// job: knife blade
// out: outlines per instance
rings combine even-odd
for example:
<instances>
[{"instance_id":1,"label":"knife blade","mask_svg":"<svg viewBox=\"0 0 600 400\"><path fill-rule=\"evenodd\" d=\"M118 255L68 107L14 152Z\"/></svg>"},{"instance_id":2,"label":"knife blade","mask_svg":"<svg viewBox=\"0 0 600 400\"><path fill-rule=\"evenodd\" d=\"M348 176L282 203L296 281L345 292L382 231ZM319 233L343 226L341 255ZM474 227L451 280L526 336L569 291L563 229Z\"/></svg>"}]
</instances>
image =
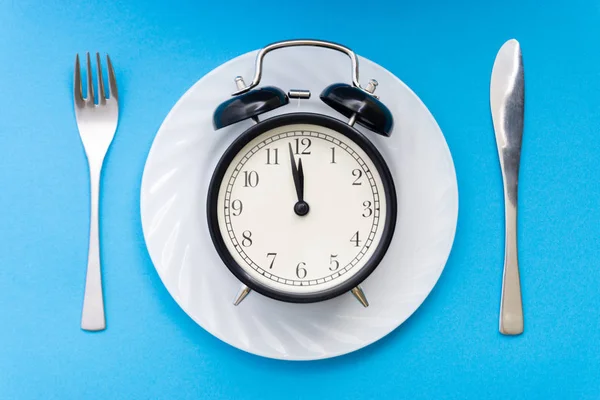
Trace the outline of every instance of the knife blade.
<instances>
[{"instance_id":1,"label":"knife blade","mask_svg":"<svg viewBox=\"0 0 600 400\"><path fill-rule=\"evenodd\" d=\"M524 72L520 45L517 40L512 39L503 44L496 57L492 70L490 88L490 105L503 181L505 212L505 255L500 312L499 331L505 335L520 335L524 329L524 321L518 259L517 232L517 203L518 185L524 117Z\"/></svg>"}]
</instances>

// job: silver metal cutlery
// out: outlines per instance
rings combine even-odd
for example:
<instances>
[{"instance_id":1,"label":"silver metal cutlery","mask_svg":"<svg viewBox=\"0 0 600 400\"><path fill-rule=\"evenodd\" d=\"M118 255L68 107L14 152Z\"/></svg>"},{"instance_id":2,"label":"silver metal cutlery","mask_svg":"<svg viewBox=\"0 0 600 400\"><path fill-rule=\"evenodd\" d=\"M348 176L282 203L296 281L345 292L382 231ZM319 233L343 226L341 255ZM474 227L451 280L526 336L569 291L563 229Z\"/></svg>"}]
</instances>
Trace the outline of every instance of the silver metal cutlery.
<instances>
[{"instance_id":1,"label":"silver metal cutlery","mask_svg":"<svg viewBox=\"0 0 600 400\"><path fill-rule=\"evenodd\" d=\"M503 335L517 335L522 333L524 329L524 321L518 259L517 230L518 177L519 173L524 117L524 74L520 44L512 38L502 46L496 57L492 71L490 89L490 100L491 110L503 180L505 209L505 257L501 300L499 330Z\"/></svg>"},{"instance_id":2,"label":"silver metal cutlery","mask_svg":"<svg viewBox=\"0 0 600 400\"><path fill-rule=\"evenodd\" d=\"M499 324L499 332L505 335L518 335L524 332L524 321L518 255L517 219L518 199L518 185L524 118L524 72L520 45L517 40L512 39L503 44L496 56L492 70L490 86L490 104L503 182L505 213L505 252ZM100 331L106 328L101 267L99 232L99 199L101 178L105 157L116 133L119 113L117 84L113 67L110 58L106 56L107 87L104 83L100 54L96 53L96 75L92 70L90 54L86 53L86 82L82 82L82 73L79 56L76 56L74 75L74 106L77 125L89 166L91 207L88 258L81 323L81 329L89 331ZM97 82L97 96L94 89L94 75ZM88 95L82 96L84 84Z\"/></svg>"},{"instance_id":3,"label":"silver metal cutlery","mask_svg":"<svg viewBox=\"0 0 600 400\"><path fill-rule=\"evenodd\" d=\"M76 56L74 76L74 98L75 114L78 128L88 161L90 177L90 193L91 197L90 228L87 270L81 324L82 329L92 331L104 330L106 326L102 285L99 234L99 203L100 179L105 156L114 137L118 122L118 93L114 70L110 59L107 54L107 66L108 88L104 85L100 55L96 52L98 96L94 94L92 65L89 52L86 57L87 73L87 96L83 98L83 89L79 56Z\"/></svg>"}]
</instances>

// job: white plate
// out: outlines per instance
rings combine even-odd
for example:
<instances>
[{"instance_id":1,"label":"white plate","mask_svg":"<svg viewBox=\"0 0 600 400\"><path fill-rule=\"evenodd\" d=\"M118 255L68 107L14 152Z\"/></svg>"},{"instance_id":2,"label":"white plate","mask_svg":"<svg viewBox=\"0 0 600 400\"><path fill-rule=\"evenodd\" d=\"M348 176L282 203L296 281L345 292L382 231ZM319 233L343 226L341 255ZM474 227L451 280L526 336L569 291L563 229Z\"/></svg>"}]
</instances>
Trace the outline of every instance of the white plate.
<instances>
[{"instance_id":1,"label":"white plate","mask_svg":"<svg viewBox=\"0 0 600 400\"><path fill-rule=\"evenodd\" d=\"M271 358L294 360L309 360L333 357L357 350L380 339L400 325L421 305L436 283L446 263L454 239L458 210L458 195L456 177L451 156L441 130L423 103L407 86L385 69L370 61L360 57L360 79L363 86L370 77L380 82L376 93L391 110L396 123L390 139L375 135L361 128L386 158L398 190L398 222L392 243L383 261L362 285L371 306L363 308L350 293L324 302L308 304L293 304L276 301L252 292L237 308L231 303L241 284L223 264L212 244L206 221L206 198L210 179L218 160L233 139L253 123L249 120L214 132L212 125L212 112L235 90L234 77L242 74L248 83L253 75L256 51L236 58L217 68L201 79L178 101L161 126L148 156L141 187L141 217L146 244L155 268L169 292L184 311L203 328L226 343L248 352ZM350 61L345 55L326 49L310 47L294 47L275 51L266 56L261 85L275 85L284 89L311 89L311 100L296 100L261 117L298 111L310 111L345 118L320 101L319 94L327 85L337 82L350 82Z\"/></svg>"}]
</instances>

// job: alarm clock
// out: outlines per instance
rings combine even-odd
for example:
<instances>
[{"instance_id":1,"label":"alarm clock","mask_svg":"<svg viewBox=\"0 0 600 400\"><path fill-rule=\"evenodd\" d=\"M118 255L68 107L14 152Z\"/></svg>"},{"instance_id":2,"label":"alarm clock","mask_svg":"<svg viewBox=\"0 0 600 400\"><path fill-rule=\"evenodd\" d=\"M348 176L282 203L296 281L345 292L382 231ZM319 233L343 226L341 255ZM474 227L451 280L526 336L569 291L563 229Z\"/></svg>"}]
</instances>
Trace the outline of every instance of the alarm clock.
<instances>
[{"instance_id":1,"label":"alarm clock","mask_svg":"<svg viewBox=\"0 0 600 400\"><path fill-rule=\"evenodd\" d=\"M351 292L365 308L369 304L360 285L377 267L385 255L393 236L397 217L396 187L386 161L366 135L375 134L390 137L394 125L392 114L374 93L378 83L371 79L365 87L360 86L358 58L352 50L340 44L317 40L290 40L270 44L258 52L253 80L248 86L240 76L235 78L237 90L213 112L213 123L215 131L251 118L255 123L236 137L219 159L209 185L207 203L207 220L212 241L223 263L241 283L240 291L235 296L233 304L238 306L252 290L274 300L296 303L310 303L324 301ZM307 102L312 96L309 90L295 89L286 91L274 86L259 87L264 57L269 52L290 46L317 46L344 53L349 57L352 69L352 83L333 83L323 89L319 96L320 100L339 114L339 118L317 113L299 112L284 113L261 120L260 115L289 104L291 97ZM357 130L356 123L367 129L367 134Z\"/></svg>"}]
</instances>

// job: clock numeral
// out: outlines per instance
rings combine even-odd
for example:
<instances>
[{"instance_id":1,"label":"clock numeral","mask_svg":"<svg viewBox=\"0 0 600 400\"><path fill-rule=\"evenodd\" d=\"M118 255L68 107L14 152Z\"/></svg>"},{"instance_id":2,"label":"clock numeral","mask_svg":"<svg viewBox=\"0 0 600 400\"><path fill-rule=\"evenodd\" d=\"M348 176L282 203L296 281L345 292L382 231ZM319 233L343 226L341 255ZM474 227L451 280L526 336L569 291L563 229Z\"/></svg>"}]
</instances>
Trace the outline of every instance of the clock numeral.
<instances>
[{"instance_id":1,"label":"clock numeral","mask_svg":"<svg viewBox=\"0 0 600 400\"><path fill-rule=\"evenodd\" d=\"M245 247L249 247L251 246L253 242L251 238L252 234L251 231L245 230L242 234L243 239L242 240L241 244Z\"/></svg>"},{"instance_id":2,"label":"clock numeral","mask_svg":"<svg viewBox=\"0 0 600 400\"><path fill-rule=\"evenodd\" d=\"M257 172L255 171L244 171L244 187L255 187L258 185L259 181L259 176Z\"/></svg>"},{"instance_id":3,"label":"clock numeral","mask_svg":"<svg viewBox=\"0 0 600 400\"><path fill-rule=\"evenodd\" d=\"M296 270L296 274L298 278L303 279L307 276L307 270L302 267L306 265L306 263L305 262L301 262L297 265Z\"/></svg>"},{"instance_id":4,"label":"clock numeral","mask_svg":"<svg viewBox=\"0 0 600 400\"><path fill-rule=\"evenodd\" d=\"M350 241L354 243L355 243L355 247L359 247L359 245L362 241L359 238L359 231L356 231L356 232L352 237Z\"/></svg>"},{"instance_id":5,"label":"clock numeral","mask_svg":"<svg viewBox=\"0 0 600 400\"><path fill-rule=\"evenodd\" d=\"M339 261L335 260L337 259L334 259L338 257L337 253L336 255L331 254L333 255L330 255L330 265L329 269L332 271L336 271L339 267Z\"/></svg>"},{"instance_id":6,"label":"clock numeral","mask_svg":"<svg viewBox=\"0 0 600 400\"><path fill-rule=\"evenodd\" d=\"M361 178L363 173L361 169L354 169L352 172L352 176L356 177L356 178L352 185L362 185L362 182L359 182L360 178Z\"/></svg>"},{"instance_id":7,"label":"clock numeral","mask_svg":"<svg viewBox=\"0 0 600 400\"><path fill-rule=\"evenodd\" d=\"M365 208L363 213L362 216L366 218L370 217L373 213L372 205L371 201L365 201L364 200L363 205Z\"/></svg>"},{"instance_id":8,"label":"clock numeral","mask_svg":"<svg viewBox=\"0 0 600 400\"><path fill-rule=\"evenodd\" d=\"M331 147L331 161L330 163L334 164L336 163L335 158L335 147Z\"/></svg>"},{"instance_id":9,"label":"clock numeral","mask_svg":"<svg viewBox=\"0 0 600 400\"><path fill-rule=\"evenodd\" d=\"M298 155L300 154L305 155L309 155L312 153L311 152L307 150L309 149L311 145L311 139L306 137L301 139L299 138L295 138L295 154ZM304 145L304 149L300 152L300 147Z\"/></svg>"},{"instance_id":10,"label":"clock numeral","mask_svg":"<svg viewBox=\"0 0 600 400\"><path fill-rule=\"evenodd\" d=\"M269 165L279 165L278 160L278 150L276 147L275 149L267 148L266 151L267 156L267 160L266 164Z\"/></svg>"},{"instance_id":11,"label":"clock numeral","mask_svg":"<svg viewBox=\"0 0 600 400\"><path fill-rule=\"evenodd\" d=\"M274 264L275 259L277 255L277 253L267 253L267 258L269 257L273 257L270 263L269 268L270 269L272 269Z\"/></svg>"},{"instance_id":12,"label":"clock numeral","mask_svg":"<svg viewBox=\"0 0 600 400\"><path fill-rule=\"evenodd\" d=\"M237 199L231 203L231 207L233 211L232 214L234 216L238 216L242 213L243 207L241 200Z\"/></svg>"}]
</instances>

